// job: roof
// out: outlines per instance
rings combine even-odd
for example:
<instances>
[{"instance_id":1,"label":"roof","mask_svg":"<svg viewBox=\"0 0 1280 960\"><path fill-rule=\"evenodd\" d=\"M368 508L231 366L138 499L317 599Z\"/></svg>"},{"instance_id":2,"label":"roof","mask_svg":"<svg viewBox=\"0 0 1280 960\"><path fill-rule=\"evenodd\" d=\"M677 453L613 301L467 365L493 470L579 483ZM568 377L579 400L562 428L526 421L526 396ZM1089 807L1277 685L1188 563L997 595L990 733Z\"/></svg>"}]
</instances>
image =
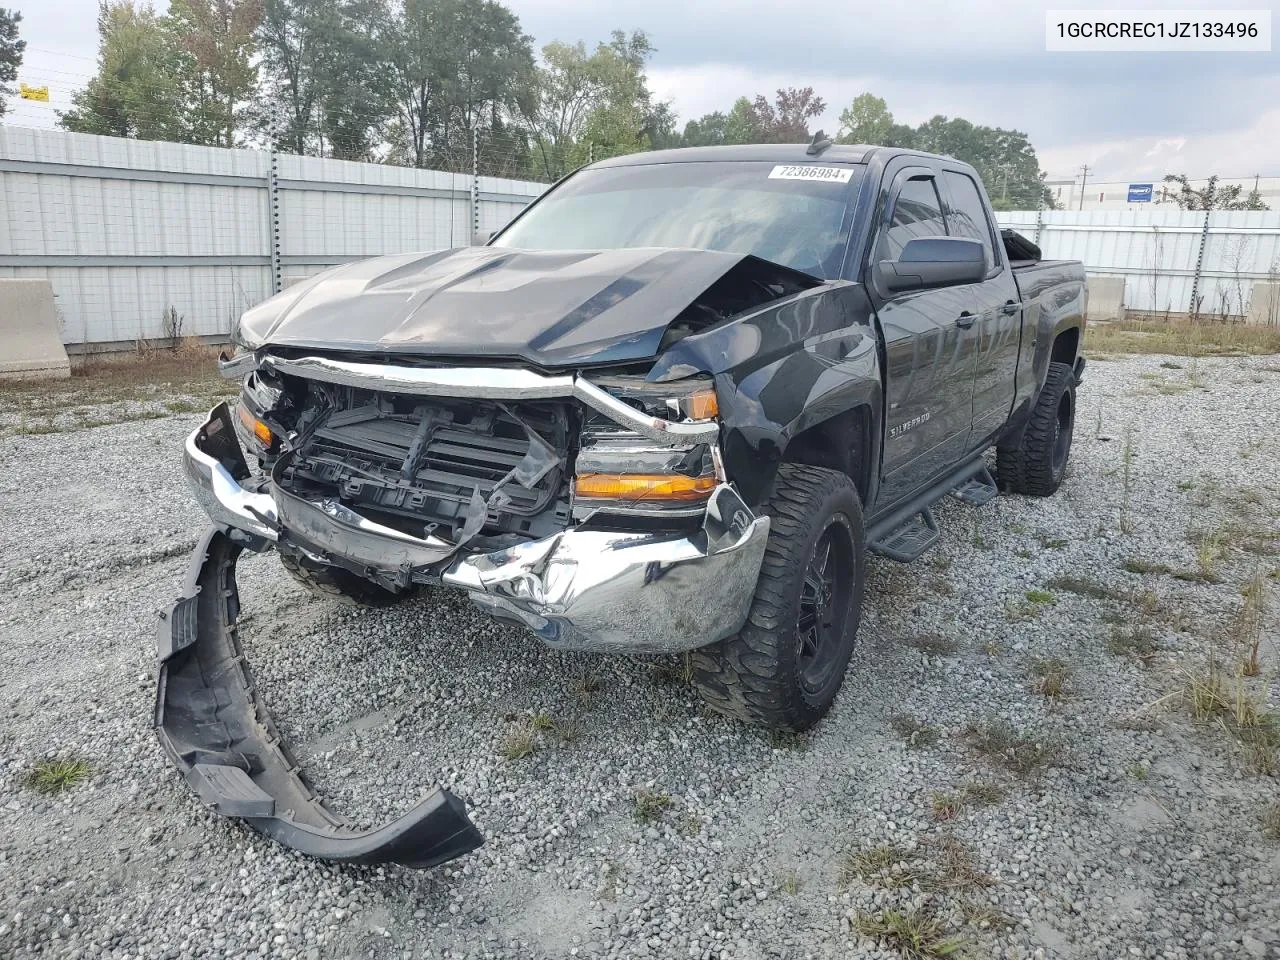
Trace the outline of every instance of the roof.
<instances>
[{"instance_id":1,"label":"roof","mask_svg":"<svg viewBox=\"0 0 1280 960\"><path fill-rule=\"evenodd\" d=\"M834 144L815 155L807 154L808 144L748 144L736 145L681 148L630 154L607 159L591 164L593 168L615 167L661 163L676 163L722 161L765 161L783 163L864 163L870 153L880 148L875 146Z\"/></svg>"}]
</instances>

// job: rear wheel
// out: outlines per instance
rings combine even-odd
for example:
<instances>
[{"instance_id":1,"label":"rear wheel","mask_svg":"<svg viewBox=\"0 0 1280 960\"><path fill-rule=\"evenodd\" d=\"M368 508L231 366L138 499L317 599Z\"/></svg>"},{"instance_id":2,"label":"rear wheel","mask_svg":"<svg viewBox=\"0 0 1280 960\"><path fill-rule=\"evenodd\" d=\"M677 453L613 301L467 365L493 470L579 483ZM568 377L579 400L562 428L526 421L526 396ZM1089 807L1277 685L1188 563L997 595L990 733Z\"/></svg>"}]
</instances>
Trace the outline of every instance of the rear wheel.
<instances>
[{"instance_id":1,"label":"rear wheel","mask_svg":"<svg viewBox=\"0 0 1280 960\"><path fill-rule=\"evenodd\" d=\"M1049 496L1056 492L1064 478L1072 443L1075 414L1075 376L1070 364L1050 363L1046 380L1018 443L1000 445L997 449L997 478L1001 490L1036 496Z\"/></svg>"},{"instance_id":2,"label":"rear wheel","mask_svg":"<svg viewBox=\"0 0 1280 960\"><path fill-rule=\"evenodd\" d=\"M764 512L771 517L770 534L757 587L746 623L738 635L692 653L694 679L704 698L715 709L759 725L802 732L827 714L842 684L854 646L860 617L865 569L863 521L859 497L849 477L837 471L797 464L783 464Z\"/></svg>"},{"instance_id":3,"label":"rear wheel","mask_svg":"<svg viewBox=\"0 0 1280 960\"><path fill-rule=\"evenodd\" d=\"M299 558L284 551L277 551L281 564L287 573L314 595L354 605L377 607L391 606L412 595L412 591L394 592L340 567L324 567L307 564Z\"/></svg>"}]
</instances>

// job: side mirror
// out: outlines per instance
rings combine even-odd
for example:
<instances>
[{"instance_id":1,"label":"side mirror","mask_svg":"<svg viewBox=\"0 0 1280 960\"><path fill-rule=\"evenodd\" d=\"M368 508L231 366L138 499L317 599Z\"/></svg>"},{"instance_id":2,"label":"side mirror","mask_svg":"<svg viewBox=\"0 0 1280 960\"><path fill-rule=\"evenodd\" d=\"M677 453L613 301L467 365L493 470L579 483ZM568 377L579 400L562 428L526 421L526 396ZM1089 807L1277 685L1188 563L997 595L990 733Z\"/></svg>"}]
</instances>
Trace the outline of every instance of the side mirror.
<instances>
[{"instance_id":1,"label":"side mirror","mask_svg":"<svg viewBox=\"0 0 1280 960\"><path fill-rule=\"evenodd\" d=\"M988 272L984 245L980 241L964 238L943 236L918 238L908 241L897 261L880 261L875 264L874 276L877 287L883 292L894 293L910 290L930 289L982 281Z\"/></svg>"}]
</instances>

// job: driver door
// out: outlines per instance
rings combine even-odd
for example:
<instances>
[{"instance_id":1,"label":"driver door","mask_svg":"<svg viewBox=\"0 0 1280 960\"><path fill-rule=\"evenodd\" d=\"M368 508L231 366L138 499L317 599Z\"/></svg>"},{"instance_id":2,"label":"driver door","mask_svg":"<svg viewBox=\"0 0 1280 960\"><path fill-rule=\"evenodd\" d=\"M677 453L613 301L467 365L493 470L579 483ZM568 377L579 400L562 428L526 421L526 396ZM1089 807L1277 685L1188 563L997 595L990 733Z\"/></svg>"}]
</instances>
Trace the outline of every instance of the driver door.
<instances>
[{"instance_id":1,"label":"driver door","mask_svg":"<svg viewBox=\"0 0 1280 960\"><path fill-rule=\"evenodd\" d=\"M972 404L979 330L967 321L966 287L920 290L889 294L876 289L870 265L879 260L896 260L909 239L947 235L937 171L913 165L894 174L874 241L866 276L886 350L886 407L880 495L884 503L893 503L910 495L959 462L966 453L972 427Z\"/></svg>"}]
</instances>

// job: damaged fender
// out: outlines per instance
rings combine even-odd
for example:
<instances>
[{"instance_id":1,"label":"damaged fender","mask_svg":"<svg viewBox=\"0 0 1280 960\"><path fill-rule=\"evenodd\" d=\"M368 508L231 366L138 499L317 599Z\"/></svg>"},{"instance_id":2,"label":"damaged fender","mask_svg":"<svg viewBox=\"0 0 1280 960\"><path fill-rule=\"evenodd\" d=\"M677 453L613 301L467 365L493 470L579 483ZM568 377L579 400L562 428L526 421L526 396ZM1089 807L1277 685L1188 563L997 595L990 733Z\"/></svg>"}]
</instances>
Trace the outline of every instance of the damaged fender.
<instances>
[{"instance_id":1,"label":"damaged fender","mask_svg":"<svg viewBox=\"0 0 1280 960\"><path fill-rule=\"evenodd\" d=\"M162 747L206 805L223 816L241 818L257 831L304 854L334 861L367 864L391 862L417 868L434 866L473 851L483 843L483 836L467 817L464 801L439 786L405 815L375 830L354 830L319 798L289 751L255 689L251 672L243 655L237 629L239 601L234 570L242 548L215 526L204 535L192 558L183 595L161 619L158 635L159 673L154 725Z\"/></svg>"}]
</instances>

